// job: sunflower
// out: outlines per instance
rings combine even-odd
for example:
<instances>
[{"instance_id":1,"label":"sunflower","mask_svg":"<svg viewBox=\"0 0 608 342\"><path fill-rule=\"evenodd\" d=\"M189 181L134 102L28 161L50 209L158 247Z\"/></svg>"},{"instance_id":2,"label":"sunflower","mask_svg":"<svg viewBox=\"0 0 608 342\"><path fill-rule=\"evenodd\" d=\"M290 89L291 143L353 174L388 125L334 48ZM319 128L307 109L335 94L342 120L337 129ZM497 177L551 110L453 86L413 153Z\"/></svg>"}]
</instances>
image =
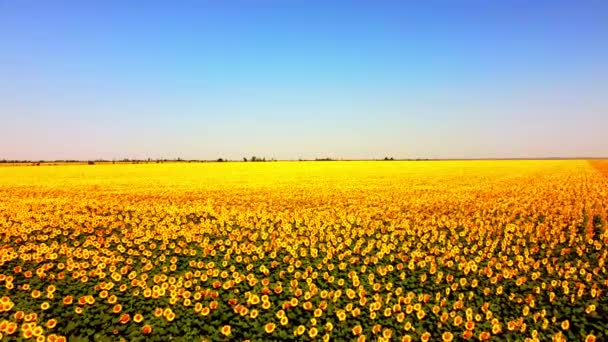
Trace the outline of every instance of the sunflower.
<instances>
[{"instance_id":1,"label":"sunflower","mask_svg":"<svg viewBox=\"0 0 608 342\"><path fill-rule=\"evenodd\" d=\"M293 297L295 298L292 298L289 302L292 307L296 307L297 306L299 302L297 298Z\"/></svg>"},{"instance_id":2,"label":"sunflower","mask_svg":"<svg viewBox=\"0 0 608 342\"><path fill-rule=\"evenodd\" d=\"M155 317L161 317L163 314L163 309L158 307L156 308L155 309L153 313Z\"/></svg>"},{"instance_id":3,"label":"sunflower","mask_svg":"<svg viewBox=\"0 0 608 342\"><path fill-rule=\"evenodd\" d=\"M309 301L307 301L303 303L303 308L308 311L313 309L313 304Z\"/></svg>"},{"instance_id":4,"label":"sunflower","mask_svg":"<svg viewBox=\"0 0 608 342\"><path fill-rule=\"evenodd\" d=\"M404 330L407 331L411 330L412 329L412 325L410 321L407 321L404 325Z\"/></svg>"},{"instance_id":5,"label":"sunflower","mask_svg":"<svg viewBox=\"0 0 608 342\"><path fill-rule=\"evenodd\" d=\"M48 320L46 325L48 329L52 329L56 326L57 322L57 320L53 319L49 319L51 320Z\"/></svg>"},{"instance_id":6,"label":"sunflower","mask_svg":"<svg viewBox=\"0 0 608 342\"><path fill-rule=\"evenodd\" d=\"M251 295L248 301L249 303L253 305L257 305L260 301L260 300L259 296L255 295Z\"/></svg>"},{"instance_id":7,"label":"sunflower","mask_svg":"<svg viewBox=\"0 0 608 342\"><path fill-rule=\"evenodd\" d=\"M17 324L13 322L7 324L5 331L7 335L11 335L17 331Z\"/></svg>"},{"instance_id":8,"label":"sunflower","mask_svg":"<svg viewBox=\"0 0 608 342\"><path fill-rule=\"evenodd\" d=\"M377 324L372 327L372 333L375 334L379 334L381 332L382 328L383 327L379 324Z\"/></svg>"},{"instance_id":9,"label":"sunflower","mask_svg":"<svg viewBox=\"0 0 608 342\"><path fill-rule=\"evenodd\" d=\"M143 335L149 335L152 331L152 327L149 325L147 324L142 327L141 331Z\"/></svg>"},{"instance_id":10,"label":"sunflower","mask_svg":"<svg viewBox=\"0 0 608 342\"><path fill-rule=\"evenodd\" d=\"M489 340L491 336L490 332L484 331L480 333L478 338L479 338L480 342L481 341Z\"/></svg>"},{"instance_id":11,"label":"sunflower","mask_svg":"<svg viewBox=\"0 0 608 342\"><path fill-rule=\"evenodd\" d=\"M405 317L405 313L401 312L396 315L397 322L402 323L404 321Z\"/></svg>"},{"instance_id":12,"label":"sunflower","mask_svg":"<svg viewBox=\"0 0 608 342\"><path fill-rule=\"evenodd\" d=\"M512 331L516 329L517 327L517 326L516 322L512 321L508 321L510 322L507 322L507 330Z\"/></svg>"},{"instance_id":13,"label":"sunflower","mask_svg":"<svg viewBox=\"0 0 608 342\"><path fill-rule=\"evenodd\" d=\"M255 319L258 315L259 312L257 311L259 310L253 309L250 312L250 317L253 319Z\"/></svg>"},{"instance_id":14,"label":"sunflower","mask_svg":"<svg viewBox=\"0 0 608 342\"><path fill-rule=\"evenodd\" d=\"M268 334L272 334L276 327L275 323L269 322L264 327L265 332Z\"/></svg>"},{"instance_id":15,"label":"sunflower","mask_svg":"<svg viewBox=\"0 0 608 342\"><path fill-rule=\"evenodd\" d=\"M304 334L306 330L306 327L303 325L299 325L296 329L295 334L296 332L296 335L300 336Z\"/></svg>"},{"instance_id":16,"label":"sunflower","mask_svg":"<svg viewBox=\"0 0 608 342\"><path fill-rule=\"evenodd\" d=\"M382 337L388 340L390 340L391 336L392 336L393 332L391 329L385 328L382 332Z\"/></svg>"},{"instance_id":17,"label":"sunflower","mask_svg":"<svg viewBox=\"0 0 608 342\"><path fill-rule=\"evenodd\" d=\"M22 333L23 338L28 339L33 337L33 331L31 330L23 330Z\"/></svg>"}]
</instances>

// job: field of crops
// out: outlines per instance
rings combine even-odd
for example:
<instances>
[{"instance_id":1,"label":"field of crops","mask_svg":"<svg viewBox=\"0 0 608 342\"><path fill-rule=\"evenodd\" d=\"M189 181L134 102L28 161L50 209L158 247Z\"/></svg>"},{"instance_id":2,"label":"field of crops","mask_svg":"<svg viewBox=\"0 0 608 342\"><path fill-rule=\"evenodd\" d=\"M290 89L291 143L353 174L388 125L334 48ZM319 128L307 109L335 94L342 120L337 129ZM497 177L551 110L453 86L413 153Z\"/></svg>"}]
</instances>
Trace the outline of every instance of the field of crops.
<instances>
[{"instance_id":1,"label":"field of crops","mask_svg":"<svg viewBox=\"0 0 608 342\"><path fill-rule=\"evenodd\" d=\"M189 163L129 165L0 166L0 336L6 340L68 341L270 340L447 341L457 340L608 341L607 252L608 182L606 162L572 161L502 161Z\"/></svg>"}]
</instances>

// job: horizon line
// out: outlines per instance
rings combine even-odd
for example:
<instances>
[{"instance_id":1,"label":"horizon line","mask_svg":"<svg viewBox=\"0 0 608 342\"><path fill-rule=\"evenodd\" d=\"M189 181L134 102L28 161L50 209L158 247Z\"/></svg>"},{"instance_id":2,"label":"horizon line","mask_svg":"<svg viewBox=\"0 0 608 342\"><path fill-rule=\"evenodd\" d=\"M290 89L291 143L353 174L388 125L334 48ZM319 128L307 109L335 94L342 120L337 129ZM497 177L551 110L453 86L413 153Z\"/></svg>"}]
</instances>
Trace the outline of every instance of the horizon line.
<instances>
[{"instance_id":1,"label":"horizon line","mask_svg":"<svg viewBox=\"0 0 608 342\"><path fill-rule=\"evenodd\" d=\"M280 159L260 157L254 160L248 159L227 159L223 158L211 159L190 159L176 158L172 159L162 158L130 159L132 158L112 159L50 159L46 160L42 159L38 160L0 159L0 164L20 164L65 163L143 163L190 163L194 162L205 163L230 162L252 163L265 162L279 162L334 161L473 161L494 160L498 161L519 160L603 160L608 159L608 156L603 157L581 156L575 156L573 157L499 157L477 158L395 158L391 157L379 158L310 158Z\"/></svg>"}]
</instances>

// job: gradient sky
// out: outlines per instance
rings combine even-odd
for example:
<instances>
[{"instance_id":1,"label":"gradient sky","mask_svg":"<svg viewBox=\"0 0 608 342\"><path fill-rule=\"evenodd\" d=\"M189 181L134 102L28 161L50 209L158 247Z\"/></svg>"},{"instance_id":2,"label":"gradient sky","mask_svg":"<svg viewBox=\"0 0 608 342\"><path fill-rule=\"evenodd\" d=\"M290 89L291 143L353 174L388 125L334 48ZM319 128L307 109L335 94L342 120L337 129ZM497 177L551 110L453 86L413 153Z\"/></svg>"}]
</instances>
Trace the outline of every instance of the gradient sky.
<instances>
[{"instance_id":1,"label":"gradient sky","mask_svg":"<svg viewBox=\"0 0 608 342\"><path fill-rule=\"evenodd\" d=\"M295 0L203 1L76 1L0 0L0 159L226 158L235 159L253 155L286 159L325 157L340 158L436 158L608 156L608 1L299 1Z\"/></svg>"}]
</instances>

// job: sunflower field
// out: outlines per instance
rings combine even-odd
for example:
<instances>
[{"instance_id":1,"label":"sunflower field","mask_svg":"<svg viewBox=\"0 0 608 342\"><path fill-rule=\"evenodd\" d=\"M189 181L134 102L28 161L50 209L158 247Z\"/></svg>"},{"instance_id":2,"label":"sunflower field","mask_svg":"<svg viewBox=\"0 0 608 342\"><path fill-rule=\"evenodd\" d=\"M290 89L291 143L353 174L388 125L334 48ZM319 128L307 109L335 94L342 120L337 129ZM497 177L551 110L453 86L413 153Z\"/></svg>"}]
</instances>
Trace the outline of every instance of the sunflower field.
<instances>
[{"instance_id":1,"label":"sunflower field","mask_svg":"<svg viewBox=\"0 0 608 342\"><path fill-rule=\"evenodd\" d=\"M273 341L278 340L367 341L608 341L608 273L606 268L608 233L604 230L608 213L608 163L600 161L557 160L549 161L407 161L123 164L111 165L0 166L0 339L8 341Z\"/></svg>"}]
</instances>

